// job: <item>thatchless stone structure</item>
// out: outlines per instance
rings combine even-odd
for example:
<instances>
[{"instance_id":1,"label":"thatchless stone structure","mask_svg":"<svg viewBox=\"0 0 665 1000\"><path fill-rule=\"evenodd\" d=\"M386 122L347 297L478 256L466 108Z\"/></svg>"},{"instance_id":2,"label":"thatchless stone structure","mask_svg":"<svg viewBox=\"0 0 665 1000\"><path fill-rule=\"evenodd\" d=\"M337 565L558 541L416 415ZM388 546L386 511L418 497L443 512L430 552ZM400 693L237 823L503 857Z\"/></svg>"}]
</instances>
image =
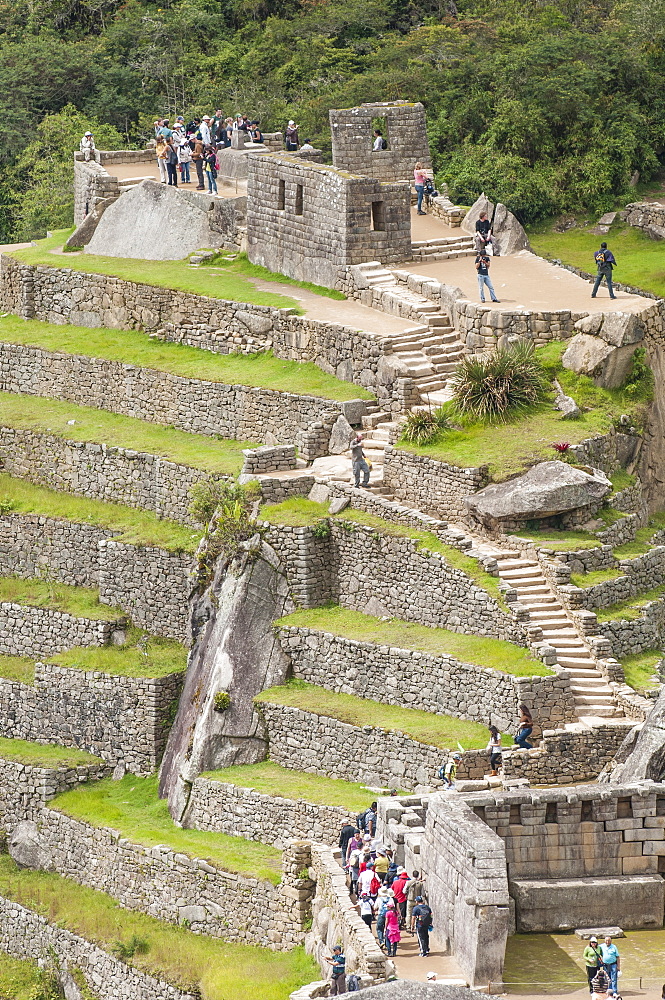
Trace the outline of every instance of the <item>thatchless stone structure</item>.
<instances>
[{"instance_id":1,"label":"thatchless stone structure","mask_svg":"<svg viewBox=\"0 0 665 1000\"><path fill-rule=\"evenodd\" d=\"M413 180L414 164L419 161L428 170L432 165L426 129L425 111L422 104L403 101L368 103L352 109L330 110L329 114L332 137L333 163L336 168L371 177L387 182L402 180ZM373 150L374 130L377 126L382 132L388 147L384 150Z\"/></svg>"},{"instance_id":2,"label":"thatchless stone structure","mask_svg":"<svg viewBox=\"0 0 665 1000\"><path fill-rule=\"evenodd\" d=\"M250 261L299 279L335 288L341 271L347 266L378 259L388 264L397 263L411 256L409 187L403 183L384 183L367 176L357 176L333 167L305 161L294 155L282 154L264 154L250 157L247 205L247 246Z\"/></svg>"}]
</instances>

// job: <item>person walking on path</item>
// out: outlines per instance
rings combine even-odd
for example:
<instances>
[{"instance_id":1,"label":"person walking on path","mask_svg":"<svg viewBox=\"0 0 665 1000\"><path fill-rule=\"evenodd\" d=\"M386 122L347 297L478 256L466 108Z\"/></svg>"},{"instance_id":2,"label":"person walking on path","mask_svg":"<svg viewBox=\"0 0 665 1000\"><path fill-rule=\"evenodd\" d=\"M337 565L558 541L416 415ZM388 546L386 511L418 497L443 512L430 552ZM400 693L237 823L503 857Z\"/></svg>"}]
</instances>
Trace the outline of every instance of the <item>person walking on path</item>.
<instances>
[{"instance_id":1,"label":"person walking on path","mask_svg":"<svg viewBox=\"0 0 665 1000\"><path fill-rule=\"evenodd\" d=\"M593 987L592 982L597 973L598 969L602 967L603 963L602 952L600 948L596 937L591 937L588 944L585 948L583 954L583 959L585 963L590 994L593 996Z\"/></svg>"},{"instance_id":2,"label":"person walking on path","mask_svg":"<svg viewBox=\"0 0 665 1000\"><path fill-rule=\"evenodd\" d=\"M518 730L514 740L515 744L523 749L532 749L534 745L528 742L528 738L531 734L533 729L533 719L530 711L526 705L522 703L519 707L520 712L520 716L518 724Z\"/></svg>"},{"instance_id":3,"label":"person walking on path","mask_svg":"<svg viewBox=\"0 0 665 1000\"><path fill-rule=\"evenodd\" d=\"M86 131L80 142L80 150L86 162L96 159L95 152L96 154L96 149L93 134L92 132Z\"/></svg>"},{"instance_id":4,"label":"person walking on path","mask_svg":"<svg viewBox=\"0 0 665 1000\"><path fill-rule=\"evenodd\" d=\"M427 176L426 172L421 163L417 162L414 169L414 184L417 195L417 215L426 215L427 213L422 210L422 206L424 194L425 184Z\"/></svg>"},{"instance_id":5,"label":"person walking on path","mask_svg":"<svg viewBox=\"0 0 665 1000\"><path fill-rule=\"evenodd\" d=\"M444 784L444 790L451 789L454 787L458 766L462 758L460 752L453 752L448 758L445 764L439 771L439 776Z\"/></svg>"},{"instance_id":6,"label":"person walking on path","mask_svg":"<svg viewBox=\"0 0 665 1000\"><path fill-rule=\"evenodd\" d=\"M165 159L168 179L168 185L178 187L177 175L178 161L178 153L177 148L174 144L172 139L168 139L167 142Z\"/></svg>"},{"instance_id":7,"label":"person walking on path","mask_svg":"<svg viewBox=\"0 0 665 1000\"><path fill-rule=\"evenodd\" d=\"M365 488L369 485L370 469L365 457L363 447L363 437L359 432L352 440L350 445L352 460L352 469L354 477L354 484L356 488L360 488L360 476L362 471L363 477L362 487Z\"/></svg>"},{"instance_id":8,"label":"person walking on path","mask_svg":"<svg viewBox=\"0 0 665 1000\"><path fill-rule=\"evenodd\" d=\"M389 957L396 957L397 945L401 939L401 935L399 927L399 918L394 901L389 901L386 912L386 925L385 936L387 944L387 953Z\"/></svg>"},{"instance_id":9,"label":"person walking on path","mask_svg":"<svg viewBox=\"0 0 665 1000\"><path fill-rule=\"evenodd\" d=\"M370 895L365 893L360 899L359 906L359 910L361 918L371 931L373 921L375 908Z\"/></svg>"},{"instance_id":10,"label":"person walking on path","mask_svg":"<svg viewBox=\"0 0 665 1000\"><path fill-rule=\"evenodd\" d=\"M330 990L330 996L340 995L346 993L345 957L340 946L337 945L332 948L333 955L324 959L332 966L332 974Z\"/></svg>"},{"instance_id":11,"label":"person walking on path","mask_svg":"<svg viewBox=\"0 0 665 1000\"><path fill-rule=\"evenodd\" d=\"M393 894L399 910L399 926L404 928L406 921L407 895L406 895L409 878L408 873L402 868L398 870L397 877L392 885Z\"/></svg>"},{"instance_id":12,"label":"person walking on path","mask_svg":"<svg viewBox=\"0 0 665 1000\"><path fill-rule=\"evenodd\" d=\"M489 289L492 302L499 302L489 276L490 258L485 250L480 250L477 255L475 261L475 265L477 273L480 297L480 302L485 303L485 285Z\"/></svg>"},{"instance_id":13,"label":"person walking on path","mask_svg":"<svg viewBox=\"0 0 665 1000\"><path fill-rule=\"evenodd\" d=\"M616 299L613 288L612 275L613 266L616 266L616 260L613 254L608 248L606 242L602 242L598 251L594 252L594 259L597 269L596 277L592 292L590 297L595 298L604 277L605 278L611 299Z\"/></svg>"},{"instance_id":14,"label":"person walking on path","mask_svg":"<svg viewBox=\"0 0 665 1000\"><path fill-rule=\"evenodd\" d=\"M178 148L178 158L180 166L182 183L190 184L190 163L192 159L192 153L190 145L188 141L183 141Z\"/></svg>"},{"instance_id":15,"label":"person walking on path","mask_svg":"<svg viewBox=\"0 0 665 1000\"><path fill-rule=\"evenodd\" d=\"M386 925L386 916L388 907L392 900L392 895L391 890L384 886L379 889L377 900L377 918L376 931L379 944L383 950L386 946L386 939L385 935Z\"/></svg>"},{"instance_id":16,"label":"person walking on path","mask_svg":"<svg viewBox=\"0 0 665 1000\"><path fill-rule=\"evenodd\" d=\"M429 955L430 947L429 934L432 923L432 912L430 908L424 901L421 895L416 898L416 905L413 911L413 916L415 920L416 931L418 938L421 958Z\"/></svg>"},{"instance_id":17,"label":"person walking on path","mask_svg":"<svg viewBox=\"0 0 665 1000\"><path fill-rule=\"evenodd\" d=\"M346 863L347 851L349 843L354 836L355 830L356 829L351 823L344 823L341 828L338 845L341 851L343 863Z\"/></svg>"},{"instance_id":18,"label":"person walking on path","mask_svg":"<svg viewBox=\"0 0 665 1000\"><path fill-rule=\"evenodd\" d=\"M196 190L205 190L204 175L204 167L205 163L204 156L204 145L201 140L195 138L192 154L192 159L196 170L198 183Z\"/></svg>"},{"instance_id":19,"label":"person walking on path","mask_svg":"<svg viewBox=\"0 0 665 1000\"><path fill-rule=\"evenodd\" d=\"M204 161L205 159L204 167L206 174L208 185L208 194L217 194L217 185L216 181L217 175L217 152L213 146L205 147Z\"/></svg>"},{"instance_id":20,"label":"person walking on path","mask_svg":"<svg viewBox=\"0 0 665 1000\"><path fill-rule=\"evenodd\" d=\"M610 979L612 991L616 994L618 986L618 976L620 969L620 956L617 947L614 945L610 936L606 936L601 947L603 965Z\"/></svg>"},{"instance_id":21,"label":"person walking on path","mask_svg":"<svg viewBox=\"0 0 665 1000\"><path fill-rule=\"evenodd\" d=\"M489 727L490 738L486 749L490 752L490 760L491 776L496 776L501 765L502 755L501 735L498 729L494 726Z\"/></svg>"},{"instance_id":22,"label":"person walking on path","mask_svg":"<svg viewBox=\"0 0 665 1000\"><path fill-rule=\"evenodd\" d=\"M412 878L407 887L406 894L407 898L406 919L406 926L410 933L414 934L415 926L413 916L413 912L416 900L420 898L426 902L426 893L424 879L418 870L414 870L412 874Z\"/></svg>"}]
</instances>

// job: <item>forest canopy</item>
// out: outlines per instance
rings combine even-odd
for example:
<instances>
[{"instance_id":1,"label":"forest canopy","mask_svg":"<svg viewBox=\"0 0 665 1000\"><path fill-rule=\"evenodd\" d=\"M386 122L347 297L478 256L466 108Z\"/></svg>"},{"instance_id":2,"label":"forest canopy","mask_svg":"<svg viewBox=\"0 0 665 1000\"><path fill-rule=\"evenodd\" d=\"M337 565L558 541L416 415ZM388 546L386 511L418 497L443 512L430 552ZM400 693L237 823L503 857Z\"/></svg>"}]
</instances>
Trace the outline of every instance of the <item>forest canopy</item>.
<instances>
[{"instance_id":1,"label":"forest canopy","mask_svg":"<svg viewBox=\"0 0 665 1000\"><path fill-rule=\"evenodd\" d=\"M324 150L330 149L327 109L376 100L420 100L425 104L437 178L448 183L452 198L467 205L483 190L512 209L525 222L564 212L601 212L626 193L636 171L644 181L662 171L665 160L665 0L491 0L398 0L161 0L161 6L137 0L1 0L0 5L0 105L4 127L0 132L0 242L31 238L71 221L71 156L85 127L97 130L97 144L142 146L151 135L151 123L157 115L244 111L267 131L282 129L290 117Z\"/></svg>"}]
</instances>

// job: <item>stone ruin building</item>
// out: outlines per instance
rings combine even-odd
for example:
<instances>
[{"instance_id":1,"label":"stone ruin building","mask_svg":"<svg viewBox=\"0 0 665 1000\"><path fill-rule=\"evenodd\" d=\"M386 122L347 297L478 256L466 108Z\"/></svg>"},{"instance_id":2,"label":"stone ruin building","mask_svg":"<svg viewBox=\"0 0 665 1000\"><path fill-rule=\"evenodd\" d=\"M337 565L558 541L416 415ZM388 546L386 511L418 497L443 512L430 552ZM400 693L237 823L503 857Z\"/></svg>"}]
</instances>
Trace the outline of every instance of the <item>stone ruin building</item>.
<instances>
[{"instance_id":1,"label":"stone ruin building","mask_svg":"<svg viewBox=\"0 0 665 1000\"><path fill-rule=\"evenodd\" d=\"M280 786L267 792L219 777L218 769L261 762L379 789L379 834L407 869L424 868L439 942L468 984L502 992L506 948L512 934L560 932L612 924L663 931L665 899L665 693L656 700L627 686L622 663L627 656L665 647L665 598L644 599L665 584L664 529L653 526L645 551L627 560L614 551L638 538L665 503L662 352L665 338L664 302L636 296L630 311L487 307L417 266L474 255L471 237L479 211L495 208L483 194L470 211L437 197L428 222L444 226L436 239L413 239L411 178L416 159L431 167L423 105L397 101L330 111L333 159L285 153L278 133L258 152L237 139L225 154L220 197L164 187L146 172L151 150L99 152L97 162L75 161L75 246L117 257L180 259L200 248L246 250L251 261L297 279L345 291L334 319L160 287L62 264L34 264L10 252L0 258L0 310L31 320L123 331L214 354L273 352L274 358L313 364L340 380L336 397L215 381L109 358L1 341L0 391L78 405L190 434L201 450L221 437L243 451L239 483L258 482L264 506L306 496L324 511L313 523L289 523L253 510L257 531L230 556L122 540L114 528L8 507L0 515L0 573L94 589L109 616L90 620L15 600L0 606L0 654L35 659L31 682L0 674L0 737L90 754L78 767L27 765L0 746L0 829L17 864L61 875L188 933L284 951L305 943L323 978L293 992L292 1000L327 996L325 957L338 940L371 996L433 1000L427 985L386 983L395 970L352 906L336 846L340 824L356 820L346 807L290 799ZM622 384L637 349L644 349L657 381L644 428L623 419L569 447L570 461L539 461L518 475L492 482L488 465L463 467L405 447L397 441L406 414L448 401L449 379L461 359L521 340L540 346L564 340L563 366L610 389ZM55 491L145 511L201 536L190 512L191 488L218 477L207 466L46 427L15 425L8 416L0 430L0 456L5 476ZM279 880L244 875L162 844L150 846L61 812L52 797L103 777L148 776L158 770L172 819L184 827L261 842L281 852ZM270 694L291 678L339 694L510 730L522 702L536 707L538 747L505 751L502 778L488 776L485 750L464 750L455 791L442 791L437 774L445 750L389 728L357 725ZM72 998L68 968L80 969L103 1000L193 1000L193 993L145 972L0 893L0 948L21 959L55 954ZM372 617L503 643L533 663L533 675L492 669L468 653L434 652L349 638L330 621L304 626L284 616L335 605ZM131 625L188 647L187 669L164 676L130 676L53 662L62 649L122 646ZM374 466L368 490L351 486L345 454L351 431L360 429ZM526 251L526 236L504 206L495 206L502 255ZM564 528L587 531L591 545L557 550L537 533ZM342 310L356 302L372 317L367 329ZM634 599L641 602L632 616L598 614ZM181 221L153 250L155 229L166 232L174 210ZM553 406L569 415L576 401L560 391ZM599 570L609 577L586 588L573 581ZM372 151L373 129L383 131L388 149ZM631 485L613 489L616 472L627 474ZM459 1000L454 984L436 994Z\"/></svg>"}]
</instances>

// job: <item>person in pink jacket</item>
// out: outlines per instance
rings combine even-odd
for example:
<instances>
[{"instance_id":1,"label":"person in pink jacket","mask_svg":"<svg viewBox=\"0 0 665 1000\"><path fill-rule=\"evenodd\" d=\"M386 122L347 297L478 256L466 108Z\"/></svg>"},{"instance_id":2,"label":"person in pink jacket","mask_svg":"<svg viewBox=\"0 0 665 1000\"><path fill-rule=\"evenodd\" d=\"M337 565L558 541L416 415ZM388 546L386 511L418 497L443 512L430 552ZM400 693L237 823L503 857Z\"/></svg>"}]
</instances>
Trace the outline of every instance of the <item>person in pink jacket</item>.
<instances>
[{"instance_id":1,"label":"person in pink jacket","mask_svg":"<svg viewBox=\"0 0 665 1000\"><path fill-rule=\"evenodd\" d=\"M399 918L394 903L389 903L386 912L385 936L387 945L387 952L388 956L395 957L398 943L401 939L401 935L399 927Z\"/></svg>"}]
</instances>

